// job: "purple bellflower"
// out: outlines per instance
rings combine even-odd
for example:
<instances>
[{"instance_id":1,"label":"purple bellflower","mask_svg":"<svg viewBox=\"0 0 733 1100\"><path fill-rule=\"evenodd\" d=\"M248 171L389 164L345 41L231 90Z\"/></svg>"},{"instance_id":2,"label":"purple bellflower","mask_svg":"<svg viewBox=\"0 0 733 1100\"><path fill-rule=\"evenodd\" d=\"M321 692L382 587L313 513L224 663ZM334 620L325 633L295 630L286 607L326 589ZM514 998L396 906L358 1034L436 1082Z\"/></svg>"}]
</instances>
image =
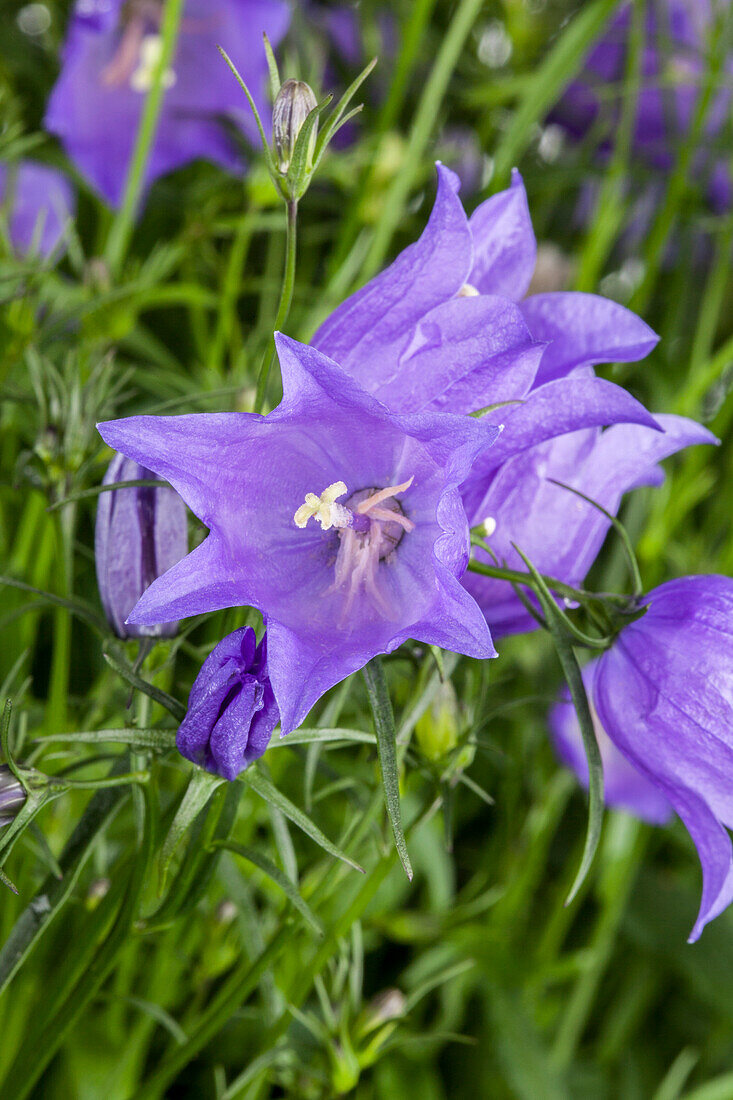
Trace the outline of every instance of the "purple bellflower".
<instances>
[{"instance_id":1,"label":"purple bellflower","mask_svg":"<svg viewBox=\"0 0 733 1100\"><path fill-rule=\"evenodd\" d=\"M17 164L0 164L0 203L8 205L6 213L10 242L20 255L24 255L35 250L46 258L61 244L66 223L72 215L73 205L73 194L70 184L60 172L46 165L30 161L24 161Z\"/></svg>"},{"instance_id":2,"label":"purple bellflower","mask_svg":"<svg viewBox=\"0 0 733 1100\"><path fill-rule=\"evenodd\" d=\"M154 626L127 624L127 616L143 593L154 580L186 555L188 548L186 507L178 494L168 487L155 488L139 486L101 493L98 500L95 534L95 558L99 592L108 622L118 637L166 637L175 635L178 623L171 621ZM123 481L155 478L153 473L135 462L118 455L112 459L103 481L104 486Z\"/></svg>"},{"instance_id":3,"label":"purple bellflower","mask_svg":"<svg viewBox=\"0 0 733 1100\"><path fill-rule=\"evenodd\" d=\"M211 772L232 781L252 762L264 754L279 718L279 713L267 670L266 635L258 647L253 629L245 626L237 630L219 642L202 666L193 685L189 698L187 713L178 730L177 747L183 756Z\"/></svg>"},{"instance_id":4,"label":"purple bellflower","mask_svg":"<svg viewBox=\"0 0 733 1100\"><path fill-rule=\"evenodd\" d=\"M695 942L705 925L733 901L733 849L727 829L733 827L733 579L724 576L704 575L679 578L655 588L645 599L647 614L623 628L612 647L599 658L593 676L593 702L601 727L628 762L660 791L683 821L697 848L703 871L702 903L689 940Z\"/></svg>"},{"instance_id":5,"label":"purple bellflower","mask_svg":"<svg viewBox=\"0 0 733 1100\"><path fill-rule=\"evenodd\" d=\"M677 158L677 148L687 138L702 90L703 79L709 66L707 51L714 24L715 6L707 0L652 0L646 5L641 60L641 88L636 99L632 149L633 158L658 175L670 171ZM581 76L572 82L551 114L551 121L560 124L572 139L583 139L593 130L598 134L600 159L607 157L620 121L633 7L627 2L615 16L588 57ZM731 103L730 90L715 95L707 115L705 139L697 153L694 176L701 181L713 209L721 213L730 207L733 192L726 149L722 138Z\"/></svg>"},{"instance_id":6,"label":"purple bellflower","mask_svg":"<svg viewBox=\"0 0 733 1100\"><path fill-rule=\"evenodd\" d=\"M594 376L592 365L605 361L631 361L647 355L658 339L641 319L615 302L593 294L556 292L524 297L535 268L537 249L522 179L515 171L511 186L480 205L469 220L458 198L456 176L439 164L436 204L421 238L402 253L393 264L340 306L315 333L314 344L345 367L363 387L397 410L446 410L465 413L507 402L481 419L504 426L497 444L478 459L461 489L470 525L489 519L496 529L497 554L522 567L510 544L515 541L547 572L571 584L582 581L602 543L608 524L597 510L549 483L549 477L568 482L614 511L627 488L659 480L658 460L691 443L713 441L709 432L675 416L655 420L625 390ZM504 633L535 625L509 585L470 574L463 581L479 600L492 628ZM617 425L601 435L599 425Z\"/></svg>"},{"instance_id":7,"label":"purple bellflower","mask_svg":"<svg viewBox=\"0 0 733 1100\"><path fill-rule=\"evenodd\" d=\"M46 128L59 136L71 160L111 206L119 206L146 93L150 88L160 55L162 0L77 0L69 25L63 53L61 73L51 95L45 119ZM219 119L226 114L235 117L250 142L258 141L254 120L242 108L242 95L216 47L221 42L239 67L263 116L267 66L261 43L263 31L276 46L289 24L289 9L284 0L186 0L174 62L163 77L166 90L156 138L147 166L147 183L195 158L206 158L234 171L242 164Z\"/></svg>"},{"instance_id":8,"label":"purple bellflower","mask_svg":"<svg viewBox=\"0 0 733 1100\"><path fill-rule=\"evenodd\" d=\"M424 412L409 415L394 413L364 390L336 364L316 350L278 334L277 343L283 380L283 402L267 416L239 413L136 417L99 424L100 435L113 447L167 479L211 532L206 540L184 560L151 585L128 618L133 624L148 625L232 606L249 605L261 610L267 621L269 672L284 734L296 728L322 693L381 653L391 652L409 637L482 659L495 656L486 620L459 580L468 563L469 531L459 491L475 459L494 443L499 429L474 418Z\"/></svg>"},{"instance_id":9,"label":"purple bellflower","mask_svg":"<svg viewBox=\"0 0 733 1100\"><path fill-rule=\"evenodd\" d=\"M594 660L583 669L583 679L590 703L594 729L603 764L604 798L608 806L624 810L652 824L664 825L669 821L673 812L668 799L657 786L636 768L615 746L601 725L592 705L594 675L598 662ZM549 722L553 743L559 757L577 776L583 786L588 787L588 767L579 723L567 687L550 712Z\"/></svg>"}]
</instances>

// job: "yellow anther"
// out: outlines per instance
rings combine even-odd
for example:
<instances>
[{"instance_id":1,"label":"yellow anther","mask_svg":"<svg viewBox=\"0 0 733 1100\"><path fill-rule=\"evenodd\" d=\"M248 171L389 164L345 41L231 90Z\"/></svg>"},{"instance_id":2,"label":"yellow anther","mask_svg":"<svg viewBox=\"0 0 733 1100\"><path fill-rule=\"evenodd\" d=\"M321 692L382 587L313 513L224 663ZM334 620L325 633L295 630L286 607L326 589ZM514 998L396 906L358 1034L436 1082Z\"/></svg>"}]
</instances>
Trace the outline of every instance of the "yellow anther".
<instances>
[{"instance_id":1,"label":"yellow anther","mask_svg":"<svg viewBox=\"0 0 733 1100\"><path fill-rule=\"evenodd\" d=\"M340 528L348 526L350 515L349 510L336 503L337 499L349 492L346 485L342 480L329 485L318 497L313 493L306 493L305 502L297 510L293 518L296 525L300 528L304 528L312 517L316 518L323 530L328 530L335 526Z\"/></svg>"},{"instance_id":2,"label":"yellow anther","mask_svg":"<svg viewBox=\"0 0 733 1100\"><path fill-rule=\"evenodd\" d=\"M130 85L133 90L140 93L148 92L152 86L156 70L160 61L163 45L161 36L156 34L145 35L140 44L138 68L130 75ZM162 83L164 88L168 89L176 83L176 75L172 69L167 68L162 76Z\"/></svg>"}]
</instances>

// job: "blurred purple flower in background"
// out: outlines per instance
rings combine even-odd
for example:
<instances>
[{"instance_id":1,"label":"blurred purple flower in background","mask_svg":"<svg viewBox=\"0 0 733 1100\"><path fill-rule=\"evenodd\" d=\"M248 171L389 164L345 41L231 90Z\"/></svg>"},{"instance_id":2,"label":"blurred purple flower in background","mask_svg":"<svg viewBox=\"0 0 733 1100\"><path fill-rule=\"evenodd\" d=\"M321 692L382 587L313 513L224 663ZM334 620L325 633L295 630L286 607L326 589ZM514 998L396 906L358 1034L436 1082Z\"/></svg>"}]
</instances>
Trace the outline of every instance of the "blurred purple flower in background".
<instances>
[{"instance_id":1,"label":"blurred purple flower in background","mask_svg":"<svg viewBox=\"0 0 733 1100\"><path fill-rule=\"evenodd\" d=\"M612 647L598 659L593 679L593 701L600 725L623 756L666 797L687 828L697 848L704 873L700 910L689 940L698 939L705 925L733 901L733 850L727 828L733 827L733 579L719 575L683 577L660 586L644 597L649 611L621 631Z\"/></svg>"},{"instance_id":2,"label":"blurred purple flower in background","mask_svg":"<svg viewBox=\"0 0 733 1100\"><path fill-rule=\"evenodd\" d=\"M475 459L494 443L499 429L474 418L444 414L398 415L367 394L339 367L317 351L281 335L277 341L285 393L280 405L268 416L240 413L134 417L98 425L105 441L168 480L211 532L202 545L148 589L129 618L133 623L147 625L233 606L255 606L266 616L269 671L285 734L296 727L324 692L381 653L391 652L409 638L479 658L496 656L484 617L459 580L468 564L469 530L458 489Z\"/></svg>"},{"instance_id":3,"label":"blurred purple flower in background","mask_svg":"<svg viewBox=\"0 0 733 1100\"><path fill-rule=\"evenodd\" d=\"M45 121L46 128L59 136L71 160L111 206L120 203L144 101L160 56L161 0L77 0L68 28L60 74L49 101ZM264 31L274 46L282 39L289 22L289 9L284 0L186 0L173 64L163 77L166 92L156 137L147 168L147 183L189 161L202 157L232 170L241 169L241 159L222 124L222 116L234 117L250 141L258 141L254 118L242 109L242 94L216 47L222 42L244 77L264 118L269 116L264 97L267 75L266 57L261 45Z\"/></svg>"},{"instance_id":4,"label":"blurred purple flower in background","mask_svg":"<svg viewBox=\"0 0 733 1100\"><path fill-rule=\"evenodd\" d=\"M640 74L641 86L636 100L632 147L632 157L654 172L667 173L676 162L677 150L687 139L709 65L708 51L717 13L725 13L730 3L713 4L706 0L649 0L645 10ZM583 140L594 131L600 156L607 157L619 125L623 101L623 90L632 21L632 6L626 3L588 56L581 76L572 82L549 118L575 139ZM694 175L714 210L721 212L730 208L732 192L728 150L724 130L729 121L731 94L728 88L715 94L705 122L705 137L696 156Z\"/></svg>"},{"instance_id":5,"label":"blurred purple flower in background","mask_svg":"<svg viewBox=\"0 0 733 1100\"><path fill-rule=\"evenodd\" d=\"M173 636L179 624L172 621L153 626L130 625L125 620L143 593L153 581L188 553L187 515L185 505L177 493L167 486L160 488L139 486L101 493L98 502L95 533L95 559L99 592L108 622L118 637ZM156 478L148 469L117 454L112 460L103 479L104 486L124 481Z\"/></svg>"},{"instance_id":6,"label":"blurred purple flower in background","mask_svg":"<svg viewBox=\"0 0 733 1100\"><path fill-rule=\"evenodd\" d=\"M232 781L250 764L264 753L280 717L267 670L266 635L258 647L254 630L248 626L237 630L220 641L201 667L191 690L186 715L178 730L177 746L182 756L214 773Z\"/></svg>"},{"instance_id":7,"label":"blurred purple flower in background","mask_svg":"<svg viewBox=\"0 0 733 1100\"><path fill-rule=\"evenodd\" d=\"M673 811L667 798L652 781L636 769L616 747L600 724L591 702L591 714L603 764L604 798L608 806L625 810L650 823L662 825L669 821ZM588 767L579 722L566 687L549 715L549 723L554 746L561 760L574 771L583 786L588 787ZM583 669L583 679L590 702L597 661L593 661Z\"/></svg>"},{"instance_id":8,"label":"blurred purple flower in background","mask_svg":"<svg viewBox=\"0 0 733 1100\"><path fill-rule=\"evenodd\" d=\"M30 161L23 161L18 163L0 165L0 201L3 205L11 243L21 256L36 250L44 257L53 252L61 242L66 224L73 212L73 194L71 186L63 174L46 165Z\"/></svg>"}]
</instances>

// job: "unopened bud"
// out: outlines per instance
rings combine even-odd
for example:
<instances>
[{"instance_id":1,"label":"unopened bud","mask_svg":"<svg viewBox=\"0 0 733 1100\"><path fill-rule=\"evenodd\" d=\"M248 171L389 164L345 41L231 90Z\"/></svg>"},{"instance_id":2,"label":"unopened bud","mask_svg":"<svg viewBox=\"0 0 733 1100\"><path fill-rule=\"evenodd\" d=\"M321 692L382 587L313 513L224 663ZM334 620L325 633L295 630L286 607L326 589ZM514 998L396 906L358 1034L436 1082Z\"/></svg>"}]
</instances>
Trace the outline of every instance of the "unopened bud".
<instances>
[{"instance_id":1,"label":"unopened bud","mask_svg":"<svg viewBox=\"0 0 733 1100\"><path fill-rule=\"evenodd\" d=\"M406 999L403 993L397 988L387 988L375 996L369 1004L367 1010L370 1026L375 1027L403 1016L406 1009Z\"/></svg>"},{"instance_id":2,"label":"unopened bud","mask_svg":"<svg viewBox=\"0 0 733 1100\"><path fill-rule=\"evenodd\" d=\"M282 85L275 100L273 108L273 138L280 171L286 173L290 164L298 135L308 115L317 105L315 96L309 84L288 78ZM312 159L316 139L317 123L313 127L309 140L308 159L309 164Z\"/></svg>"},{"instance_id":3,"label":"unopened bud","mask_svg":"<svg viewBox=\"0 0 733 1100\"><path fill-rule=\"evenodd\" d=\"M415 727L415 735L420 748L425 757L431 761L439 760L456 747L458 740L459 715L456 694L450 681L444 681L437 690L430 706L420 718Z\"/></svg>"},{"instance_id":4,"label":"unopened bud","mask_svg":"<svg viewBox=\"0 0 733 1100\"><path fill-rule=\"evenodd\" d=\"M100 493L98 504L95 535L95 559L100 596L108 622L118 637L170 637L176 633L177 623L143 626L127 625L126 618L149 585L185 556L188 548L186 507L174 489L162 484L161 488L138 486ZM103 479L104 486L130 480L155 479L155 475L131 459L116 454Z\"/></svg>"},{"instance_id":5,"label":"unopened bud","mask_svg":"<svg viewBox=\"0 0 733 1100\"><path fill-rule=\"evenodd\" d=\"M7 765L3 763L0 767L0 827L11 823L17 816L26 801L26 793L23 786Z\"/></svg>"}]
</instances>

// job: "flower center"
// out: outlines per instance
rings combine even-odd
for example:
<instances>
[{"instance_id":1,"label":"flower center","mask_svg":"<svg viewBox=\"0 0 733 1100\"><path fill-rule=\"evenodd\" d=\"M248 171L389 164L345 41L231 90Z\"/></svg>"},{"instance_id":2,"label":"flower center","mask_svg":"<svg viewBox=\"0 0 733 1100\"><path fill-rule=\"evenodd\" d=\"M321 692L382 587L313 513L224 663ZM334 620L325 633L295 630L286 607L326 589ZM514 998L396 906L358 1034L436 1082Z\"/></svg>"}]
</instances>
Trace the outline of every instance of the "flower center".
<instances>
[{"instance_id":1,"label":"flower center","mask_svg":"<svg viewBox=\"0 0 733 1100\"><path fill-rule=\"evenodd\" d=\"M344 590L346 596L341 623L348 617L357 594L363 589L378 609L389 617L391 609L378 583L378 565L394 551L404 535L414 529L414 523L406 517L396 496L408 490L414 480L412 476L405 483L383 488L369 487L352 493L343 505L337 500L348 493L347 485L341 481L329 485L319 496L309 492L294 516L294 522L302 529L314 517L324 531L334 528L338 531L339 547L335 563L334 581L327 592Z\"/></svg>"},{"instance_id":2,"label":"flower center","mask_svg":"<svg viewBox=\"0 0 733 1100\"><path fill-rule=\"evenodd\" d=\"M102 83L108 86L119 87L127 83L133 91L143 94L150 90L159 64L163 46L162 38L159 32L162 8L159 0L134 0L124 9L120 28L121 32L118 46L112 58L102 71L101 76ZM171 88L176 82L176 73L169 67L162 75L163 88Z\"/></svg>"}]
</instances>

